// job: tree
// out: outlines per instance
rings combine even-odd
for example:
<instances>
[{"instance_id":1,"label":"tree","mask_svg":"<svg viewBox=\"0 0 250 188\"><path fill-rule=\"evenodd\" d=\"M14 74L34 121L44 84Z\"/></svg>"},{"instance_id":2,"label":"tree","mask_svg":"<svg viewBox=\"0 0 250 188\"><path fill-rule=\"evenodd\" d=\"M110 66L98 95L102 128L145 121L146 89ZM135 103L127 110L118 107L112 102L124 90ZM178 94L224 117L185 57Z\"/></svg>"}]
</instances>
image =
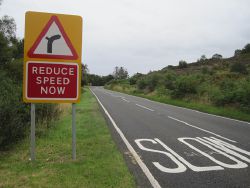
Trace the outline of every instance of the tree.
<instances>
[{"instance_id":1,"label":"tree","mask_svg":"<svg viewBox=\"0 0 250 188\"><path fill-rule=\"evenodd\" d=\"M215 53L212 57L212 59L222 59L222 55L216 53L216 55Z\"/></svg>"},{"instance_id":2,"label":"tree","mask_svg":"<svg viewBox=\"0 0 250 188\"><path fill-rule=\"evenodd\" d=\"M187 68L188 66L186 61L182 60L180 60L179 63L179 68L183 69L181 68Z\"/></svg>"},{"instance_id":3,"label":"tree","mask_svg":"<svg viewBox=\"0 0 250 188\"><path fill-rule=\"evenodd\" d=\"M15 23L14 19L9 17L10 16L3 16L0 20L0 64L5 64L13 58L13 53L12 55L13 50L13 46L12 41L15 37L16 26Z\"/></svg>"},{"instance_id":4,"label":"tree","mask_svg":"<svg viewBox=\"0 0 250 188\"><path fill-rule=\"evenodd\" d=\"M124 79L128 78L128 72L124 67L120 67L116 66L114 70L113 75L115 79Z\"/></svg>"},{"instance_id":5,"label":"tree","mask_svg":"<svg viewBox=\"0 0 250 188\"><path fill-rule=\"evenodd\" d=\"M106 76L104 76L102 77L104 85L114 79L114 76L110 74Z\"/></svg>"},{"instance_id":6,"label":"tree","mask_svg":"<svg viewBox=\"0 0 250 188\"><path fill-rule=\"evenodd\" d=\"M200 60L200 61L204 61L207 60L207 59L205 55L201 55Z\"/></svg>"},{"instance_id":7,"label":"tree","mask_svg":"<svg viewBox=\"0 0 250 188\"><path fill-rule=\"evenodd\" d=\"M24 48L24 39L18 40L20 39L14 38L11 39L12 46L12 50L13 58L16 59L23 58Z\"/></svg>"},{"instance_id":8,"label":"tree","mask_svg":"<svg viewBox=\"0 0 250 188\"><path fill-rule=\"evenodd\" d=\"M88 66L87 64L82 64L82 85L87 85L88 83L88 75L89 71Z\"/></svg>"},{"instance_id":9,"label":"tree","mask_svg":"<svg viewBox=\"0 0 250 188\"><path fill-rule=\"evenodd\" d=\"M11 48L9 47L9 43L7 39L1 31L0 34L0 64L6 64L11 58Z\"/></svg>"},{"instance_id":10,"label":"tree","mask_svg":"<svg viewBox=\"0 0 250 188\"><path fill-rule=\"evenodd\" d=\"M16 26L14 19L6 15L4 16L0 19L0 32L3 33L4 37L6 37L9 41L11 38L15 38Z\"/></svg>"},{"instance_id":11,"label":"tree","mask_svg":"<svg viewBox=\"0 0 250 188\"><path fill-rule=\"evenodd\" d=\"M236 49L234 53L234 56L237 57L241 54L241 50L240 49Z\"/></svg>"},{"instance_id":12,"label":"tree","mask_svg":"<svg viewBox=\"0 0 250 188\"><path fill-rule=\"evenodd\" d=\"M244 48L243 48L241 52L242 54L246 53L250 53L250 43L248 44L246 44Z\"/></svg>"}]
</instances>

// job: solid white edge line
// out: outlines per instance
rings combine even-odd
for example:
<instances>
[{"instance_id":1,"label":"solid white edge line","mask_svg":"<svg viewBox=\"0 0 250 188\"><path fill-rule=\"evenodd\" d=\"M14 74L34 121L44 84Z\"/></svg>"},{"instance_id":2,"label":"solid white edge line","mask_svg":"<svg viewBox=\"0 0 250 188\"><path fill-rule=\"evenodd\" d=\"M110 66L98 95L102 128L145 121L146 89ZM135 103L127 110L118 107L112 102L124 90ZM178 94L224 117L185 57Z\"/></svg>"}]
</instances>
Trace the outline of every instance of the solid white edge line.
<instances>
[{"instance_id":1,"label":"solid white edge line","mask_svg":"<svg viewBox=\"0 0 250 188\"><path fill-rule=\"evenodd\" d=\"M150 182L153 187L156 188L161 188L161 187L158 182L151 173L147 167L140 158L138 154L136 152L132 146L128 141L113 119L106 109L100 101L99 99L94 92L90 89L90 90L96 98L98 102L99 103L110 120L112 124L120 136L130 152L133 156Z\"/></svg>"},{"instance_id":2,"label":"solid white edge line","mask_svg":"<svg viewBox=\"0 0 250 188\"><path fill-rule=\"evenodd\" d=\"M111 91L115 93L115 92L121 94L128 95L126 96L131 96L137 98L144 99L150 102L153 102L158 103L164 105L170 106L182 109L189 110L194 112L203 114L211 116L215 116L216 117L225 119L238 122L243 123L249 124L250 126L250 122L245 121L241 120L239 120L235 119L222 116L213 114L208 114L210 113L203 112L196 110L188 108L177 106L170 104L163 103L156 101L155 101L145 98L137 96L131 95L124 93L119 92L111 90L108 91Z\"/></svg>"},{"instance_id":3,"label":"solid white edge line","mask_svg":"<svg viewBox=\"0 0 250 188\"><path fill-rule=\"evenodd\" d=\"M214 135L218 137L222 138L231 142L237 143L237 141L232 140L222 136L218 134L212 132L205 129L203 129L199 127L195 126L183 121L170 116L167 117L173 120L177 121L189 126L203 131Z\"/></svg>"},{"instance_id":4,"label":"solid white edge line","mask_svg":"<svg viewBox=\"0 0 250 188\"><path fill-rule=\"evenodd\" d=\"M136 104L136 106L138 106L142 108L146 109L153 112L154 110L139 104Z\"/></svg>"}]
</instances>

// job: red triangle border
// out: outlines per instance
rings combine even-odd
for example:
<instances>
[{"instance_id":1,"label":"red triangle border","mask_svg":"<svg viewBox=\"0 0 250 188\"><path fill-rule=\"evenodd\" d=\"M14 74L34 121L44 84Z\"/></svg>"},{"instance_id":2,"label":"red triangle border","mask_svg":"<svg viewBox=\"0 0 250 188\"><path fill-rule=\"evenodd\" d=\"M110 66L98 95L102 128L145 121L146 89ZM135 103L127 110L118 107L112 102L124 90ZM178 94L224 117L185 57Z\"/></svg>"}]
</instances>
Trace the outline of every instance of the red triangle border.
<instances>
[{"instance_id":1,"label":"red triangle border","mask_svg":"<svg viewBox=\"0 0 250 188\"><path fill-rule=\"evenodd\" d=\"M53 15L55 16L52 16L34 43L28 52L28 57L33 58L39 58L56 59L75 60L79 57L78 56L75 49L74 48L64 29L57 16ZM73 54L69 56L67 55L58 55L40 54L34 54L34 52L37 47L42 39L45 35L49 29L53 22L55 22L57 25L65 41L70 49L72 53Z\"/></svg>"}]
</instances>

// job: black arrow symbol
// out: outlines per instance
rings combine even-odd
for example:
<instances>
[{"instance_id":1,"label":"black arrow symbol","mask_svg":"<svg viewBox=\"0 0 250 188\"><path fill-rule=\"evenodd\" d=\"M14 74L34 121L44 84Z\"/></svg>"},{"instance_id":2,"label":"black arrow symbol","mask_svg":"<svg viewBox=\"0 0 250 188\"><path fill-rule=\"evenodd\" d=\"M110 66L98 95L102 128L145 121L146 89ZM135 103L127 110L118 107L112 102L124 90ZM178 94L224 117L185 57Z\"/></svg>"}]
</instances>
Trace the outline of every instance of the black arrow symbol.
<instances>
[{"instance_id":1,"label":"black arrow symbol","mask_svg":"<svg viewBox=\"0 0 250 188\"><path fill-rule=\"evenodd\" d=\"M47 37L45 38L48 40L47 47L47 53L52 53L52 45L54 41L59 39L62 37L59 35L53 35L55 36Z\"/></svg>"}]
</instances>

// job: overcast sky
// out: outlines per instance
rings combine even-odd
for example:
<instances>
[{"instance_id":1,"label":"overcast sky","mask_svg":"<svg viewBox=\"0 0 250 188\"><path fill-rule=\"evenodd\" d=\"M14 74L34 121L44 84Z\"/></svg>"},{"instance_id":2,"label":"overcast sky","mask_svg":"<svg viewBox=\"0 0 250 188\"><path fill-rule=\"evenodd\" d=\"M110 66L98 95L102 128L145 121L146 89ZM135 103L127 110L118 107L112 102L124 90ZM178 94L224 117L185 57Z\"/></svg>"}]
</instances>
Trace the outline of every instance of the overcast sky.
<instances>
[{"instance_id":1,"label":"overcast sky","mask_svg":"<svg viewBox=\"0 0 250 188\"><path fill-rule=\"evenodd\" d=\"M82 15L83 19L83 63L87 64L91 73L102 75L106 75L113 72L115 66L122 66L128 69L129 74L131 75L137 72L146 73L152 70L158 70L163 68L168 65L177 65L180 60L185 60L189 63L195 61L203 54L210 58L214 53L218 53L226 57L232 56L236 48L243 48L245 44L250 43L250 0L4 0L0 9L0 16L7 14L15 19L17 26L17 36L22 39L24 35L24 24L25 12L29 10L35 11Z\"/></svg>"}]
</instances>

